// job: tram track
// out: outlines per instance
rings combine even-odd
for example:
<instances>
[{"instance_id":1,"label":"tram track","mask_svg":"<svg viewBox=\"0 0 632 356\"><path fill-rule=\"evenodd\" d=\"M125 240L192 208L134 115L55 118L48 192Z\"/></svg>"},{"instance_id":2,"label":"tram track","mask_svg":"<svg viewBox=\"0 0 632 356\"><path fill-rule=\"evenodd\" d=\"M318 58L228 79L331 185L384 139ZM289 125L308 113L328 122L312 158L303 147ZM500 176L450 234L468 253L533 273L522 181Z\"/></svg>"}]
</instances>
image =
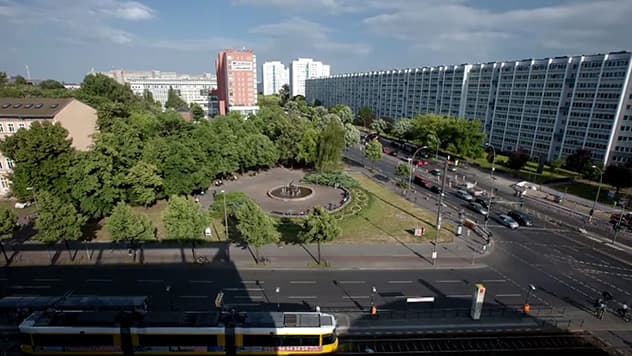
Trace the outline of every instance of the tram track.
<instances>
[{"instance_id":1,"label":"tram track","mask_svg":"<svg viewBox=\"0 0 632 356\"><path fill-rule=\"evenodd\" d=\"M336 355L363 355L367 354L380 355L458 355L462 354L473 355L503 355L507 354L518 355L535 354L539 356L546 355L606 355L609 354L589 342L583 334L565 334L554 333L550 334L505 334L492 336L488 335L459 335L424 337L415 336L371 337L341 337L339 350Z\"/></svg>"}]
</instances>

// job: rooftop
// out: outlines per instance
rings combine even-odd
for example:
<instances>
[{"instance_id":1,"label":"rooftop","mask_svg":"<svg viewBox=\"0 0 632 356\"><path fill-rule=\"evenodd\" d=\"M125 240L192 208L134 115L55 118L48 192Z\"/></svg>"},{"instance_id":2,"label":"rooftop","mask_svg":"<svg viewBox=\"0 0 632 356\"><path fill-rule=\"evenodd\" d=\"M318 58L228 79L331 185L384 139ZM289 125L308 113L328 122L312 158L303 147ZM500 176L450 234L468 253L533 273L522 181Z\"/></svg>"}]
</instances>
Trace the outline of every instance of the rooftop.
<instances>
[{"instance_id":1,"label":"rooftop","mask_svg":"<svg viewBox=\"0 0 632 356\"><path fill-rule=\"evenodd\" d=\"M70 98L37 98L0 98L0 117L19 118L52 118L58 114L64 107L74 99Z\"/></svg>"}]
</instances>

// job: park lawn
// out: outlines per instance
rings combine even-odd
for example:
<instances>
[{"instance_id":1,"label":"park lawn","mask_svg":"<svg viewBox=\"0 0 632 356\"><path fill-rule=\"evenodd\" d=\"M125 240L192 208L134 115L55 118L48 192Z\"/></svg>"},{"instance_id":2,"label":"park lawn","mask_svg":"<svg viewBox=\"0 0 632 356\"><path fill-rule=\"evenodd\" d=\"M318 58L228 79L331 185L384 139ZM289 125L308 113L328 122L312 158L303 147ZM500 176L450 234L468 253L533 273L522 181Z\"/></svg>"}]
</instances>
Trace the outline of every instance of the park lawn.
<instances>
[{"instance_id":1,"label":"park lawn","mask_svg":"<svg viewBox=\"0 0 632 356\"><path fill-rule=\"evenodd\" d=\"M369 205L355 215L345 217L340 224L343 230L342 236L334 242L345 243L370 242L374 243L417 242L434 240L435 234L435 214L417 207L410 202L380 184L375 182L361 173L349 172L359 183L362 188L369 194ZM440 237L440 242L447 242L452 241L454 227L447 225ZM413 232L415 227L425 227L425 234L421 238L413 236Z\"/></svg>"},{"instance_id":2,"label":"park lawn","mask_svg":"<svg viewBox=\"0 0 632 356\"><path fill-rule=\"evenodd\" d=\"M575 181L573 182L556 184L553 186L556 190L594 201L596 195L598 190L598 183L594 183L589 181ZM598 201L605 204L613 204L612 200L608 199L608 190L616 190L615 188L607 184L603 184L600 191ZM624 190L620 190L619 195L625 192Z\"/></svg>"},{"instance_id":3,"label":"park lawn","mask_svg":"<svg viewBox=\"0 0 632 356\"><path fill-rule=\"evenodd\" d=\"M502 164L508 160L508 156L497 154L496 157L495 166L497 170L502 170L510 173L519 178L540 184L553 179L568 178L575 178L579 176L578 173L560 168L553 172L551 172L549 165L544 164L542 173L537 173L538 164L537 162L529 161L527 163L519 172L515 172L511 169L506 167ZM470 160L470 162L478 165L482 168L491 169L492 164L487 161L486 157L481 157L474 160Z\"/></svg>"},{"instance_id":4,"label":"park lawn","mask_svg":"<svg viewBox=\"0 0 632 356\"><path fill-rule=\"evenodd\" d=\"M36 213L36 205L34 204L22 209L16 209L15 206L16 201L11 199L11 200L7 199L4 199L0 200L0 208L7 208L13 210L17 216L31 215L32 214Z\"/></svg>"}]
</instances>

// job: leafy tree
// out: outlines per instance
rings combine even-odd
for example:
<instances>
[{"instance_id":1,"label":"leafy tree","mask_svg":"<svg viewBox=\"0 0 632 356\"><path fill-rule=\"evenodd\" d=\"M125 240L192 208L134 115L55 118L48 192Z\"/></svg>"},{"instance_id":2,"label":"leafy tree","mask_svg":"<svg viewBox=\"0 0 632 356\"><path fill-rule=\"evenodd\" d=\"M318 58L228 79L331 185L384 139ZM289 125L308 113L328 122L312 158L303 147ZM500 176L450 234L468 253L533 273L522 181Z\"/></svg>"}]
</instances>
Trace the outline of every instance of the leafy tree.
<instances>
[{"instance_id":1,"label":"leafy tree","mask_svg":"<svg viewBox=\"0 0 632 356\"><path fill-rule=\"evenodd\" d=\"M122 85L111 78L99 73L100 74L90 74L86 75L77 94L80 99L87 97L87 101L93 103L93 101L89 98L99 97L106 98L108 101L129 104L137 99L130 87L127 85Z\"/></svg>"},{"instance_id":2,"label":"leafy tree","mask_svg":"<svg viewBox=\"0 0 632 356\"><path fill-rule=\"evenodd\" d=\"M529 156L527 152L523 149L519 149L514 152L511 153L508 159L507 164L508 167L515 170L519 170L523 168L529 160Z\"/></svg>"},{"instance_id":3,"label":"leafy tree","mask_svg":"<svg viewBox=\"0 0 632 356\"><path fill-rule=\"evenodd\" d=\"M606 167L604 174L605 181L607 182L616 188L617 195L621 188L627 188L632 186L632 168L621 165L611 165Z\"/></svg>"},{"instance_id":4,"label":"leafy tree","mask_svg":"<svg viewBox=\"0 0 632 356\"><path fill-rule=\"evenodd\" d=\"M55 80L52 80L48 79L50 80L45 80L39 83L38 86L43 89L65 89L65 87L59 82Z\"/></svg>"},{"instance_id":5,"label":"leafy tree","mask_svg":"<svg viewBox=\"0 0 632 356\"><path fill-rule=\"evenodd\" d=\"M326 241L331 241L339 237L343 230L338 225L336 218L330 214L327 210L322 207L315 207L311 213L306 217L303 223L302 230L299 235L300 239L305 242L317 242L318 250L318 264L321 264L321 252L320 243Z\"/></svg>"},{"instance_id":6,"label":"leafy tree","mask_svg":"<svg viewBox=\"0 0 632 356\"><path fill-rule=\"evenodd\" d=\"M7 255L5 250L3 241L12 238L13 234L17 227L17 216L13 210L8 208L0 208L0 247L6 262L8 263L9 259Z\"/></svg>"},{"instance_id":7,"label":"leafy tree","mask_svg":"<svg viewBox=\"0 0 632 356\"><path fill-rule=\"evenodd\" d=\"M312 111L312 118L313 122L317 124L320 123L322 118L329 114L329 112L326 108L322 106L317 106L319 107L314 107Z\"/></svg>"},{"instance_id":8,"label":"leafy tree","mask_svg":"<svg viewBox=\"0 0 632 356\"><path fill-rule=\"evenodd\" d=\"M348 122L344 124L344 131L345 129L344 135L345 147L350 147L355 145L359 143L360 141L360 132L354 125L349 122Z\"/></svg>"},{"instance_id":9,"label":"leafy tree","mask_svg":"<svg viewBox=\"0 0 632 356\"><path fill-rule=\"evenodd\" d=\"M302 163L306 165L311 165L315 164L318 156L318 149L319 135L317 130L310 127L304 131L302 136L296 144L298 151L296 158L297 161Z\"/></svg>"},{"instance_id":10,"label":"leafy tree","mask_svg":"<svg viewBox=\"0 0 632 356\"><path fill-rule=\"evenodd\" d=\"M234 213L237 223L236 228L246 243L255 247L255 256L258 264L259 258L259 248L265 244L279 241L280 235L276 228L274 220L266 214L251 200L247 200L240 204Z\"/></svg>"},{"instance_id":11,"label":"leafy tree","mask_svg":"<svg viewBox=\"0 0 632 356\"><path fill-rule=\"evenodd\" d=\"M404 178L404 177L407 178L409 177L411 172L410 165L406 163L399 163L397 167L396 168L395 174L396 176Z\"/></svg>"},{"instance_id":12,"label":"leafy tree","mask_svg":"<svg viewBox=\"0 0 632 356\"><path fill-rule=\"evenodd\" d=\"M285 106L288 101L289 101L290 97L290 89L288 84L284 84L279 91L280 103L281 106Z\"/></svg>"},{"instance_id":13,"label":"leafy tree","mask_svg":"<svg viewBox=\"0 0 632 356\"><path fill-rule=\"evenodd\" d=\"M554 173L562 166L563 162L563 160L559 159L555 159L550 162L550 170L553 174Z\"/></svg>"},{"instance_id":14,"label":"leafy tree","mask_svg":"<svg viewBox=\"0 0 632 356\"><path fill-rule=\"evenodd\" d=\"M186 102L181 98L180 97L174 89L170 86L168 91L168 95L167 100L165 103L165 108L177 109L182 108L187 106Z\"/></svg>"},{"instance_id":15,"label":"leafy tree","mask_svg":"<svg viewBox=\"0 0 632 356\"><path fill-rule=\"evenodd\" d=\"M193 118L194 121L198 121L204 118L204 111L203 109L200 105L196 103L192 103L191 105L191 109Z\"/></svg>"},{"instance_id":16,"label":"leafy tree","mask_svg":"<svg viewBox=\"0 0 632 356\"><path fill-rule=\"evenodd\" d=\"M574 153L566 157L566 163L565 167L566 169L580 173L584 175L589 175L593 173L592 164L593 166L592 156L591 151L586 149L577 149Z\"/></svg>"},{"instance_id":17,"label":"leafy tree","mask_svg":"<svg viewBox=\"0 0 632 356\"><path fill-rule=\"evenodd\" d=\"M382 150L383 150L382 146L380 142L376 140L370 140L365 147L365 157L370 160L372 161L372 167L374 170L375 164L375 162L381 159L383 154Z\"/></svg>"},{"instance_id":18,"label":"leafy tree","mask_svg":"<svg viewBox=\"0 0 632 356\"><path fill-rule=\"evenodd\" d=\"M446 118L439 118L437 123L438 125L436 135L440 140L440 146L448 151L460 156L473 157L477 157L481 156L483 152L483 148L481 144L485 140L485 135L481 129L479 120L469 120L462 118L448 117Z\"/></svg>"},{"instance_id":19,"label":"leafy tree","mask_svg":"<svg viewBox=\"0 0 632 356\"><path fill-rule=\"evenodd\" d=\"M38 217L35 222L35 228L37 232L35 239L40 241L48 245L52 245L62 241L66 242L66 247L69 248L67 242L73 240L77 240L82 237L82 229L87 220L87 218L78 213L74 206L70 203L66 203L58 197L46 191L38 191L37 197L38 211Z\"/></svg>"},{"instance_id":20,"label":"leafy tree","mask_svg":"<svg viewBox=\"0 0 632 356\"><path fill-rule=\"evenodd\" d=\"M0 72L0 86L3 86L7 84L8 82L8 77L6 73L7 72Z\"/></svg>"},{"instance_id":21,"label":"leafy tree","mask_svg":"<svg viewBox=\"0 0 632 356\"><path fill-rule=\"evenodd\" d=\"M323 130L319 139L316 163L316 168L320 171L334 171L338 169L342 155L342 150L345 144L344 139L344 129L341 123L337 120L331 120Z\"/></svg>"},{"instance_id":22,"label":"leafy tree","mask_svg":"<svg viewBox=\"0 0 632 356\"><path fill-rule=\"evenodd\" d=\"M362 126L366 128L370 126L375 118L375 116L371 108L366 106L364 106L359 109L358 114L358 122L362 124Z\"/></svg>"},{"instance_id":23,"label":"leafy tree","mask_svg":"<svg viewBox=\"0 0 632 356\"><path fill-rule=\"evenodd\" d=\"M397 120L393 126L392 130L392 134L396 137L400 139L410 138L414 125L413 120L406 118L402 118Z\"/></svg>"},{"instance_id":24,"label":"leafy tree","mask_svg":"<svg viewBox=\"0 0 632 356\"><path fill-rule=\"evenodd\" d=\"M244 168L265 167L269 167L279 160L279 153L271 140L266 136L262 134L254 134L246 137L244 141L244 145L246 149L242 158L241 166Z\"/></svg>"},{"instance_id":25,"label":"leafy tree","mask_svg":"<svg viewBox=\"0 0 632 356\"><path fill-rule=\"evenodd\" d=\"M78 207L81 213L91 218L100 218L110 213L115 205L122 197L123 192L120 188L121 182L118 182L113 174L114 170L111 158L98 152L92 151L78 152L74 160L67 173L68 181L70 185L70 194Z\"/></svg>"},{"instance_id":26,"label":"leafy tree","mask_svg":"<svg viewBox=\"0 0 632 356\"><path fill-rule=\"evenodd\" d=\"M337 115L339 117L343 124L352 123L354 118L353 111L346 105L342 104L338 104L330 109L330 112Z\"/></svg>"},{"instance_id":27,"label":"leafy tree","mask_svg":"<svg viewBox=\"0 0 632 356\"><path fill-rule=\"evenodd\" d=\"M383 119L380 119L373 121L370 126L370 128L380 134L384 133L386 130L387 126L387 122Z\"/></svg>"},{"instance_id":28,"label":"leafy tree","mask_svg":"<svg viewBox=\"0 0 632 356\"><path fill-rule=\"evenodd\" d=\"M162 195L163 185L163 179L159 174L159 170L155 165L147 163L143 161L139 161L136 165L130 168L125 178L125 184L127 187L127 196L130 202L137 205L148 206L152 204Z\"/></svg>"},{"instance_id":29,"label":"leafy tree","mask_svg":"<svg viewBox=\"0 0 632 356\"><path fill-rule=\"evenodd\" d=\"M169 200L168 205L163 214L163 220L168 239L183 240L188 240L193 241L202 238L204 230L207 225L207 220L205 215L200 212L200 205L192 200L179 196L172 196Z\"/></svg>"},{"instance_id":30,"label":"leafy tree","mask_svg":"<svg viewBox=\"0 0 632 356\"><path fill-rule=\"evenodd\" d=\"M134 213L131 207L123 202L119 202L114 208L111 215L105 219L105 227L110 233L113 241L128 241L132 242L153 240L155 238L151 222L148 217Z\"/></svg>"},{"instance_id":31,"label":"leafy tree","mask_svg":"<svg viewBox=\"0 0 632 356\"><path fill-rule=\"evenodd\" d=\"M27 83L26 79L22 76L21 75L17 75L14 79L14 83L17 85L26 85Z\"/></svg>"},{"instance_id":32,"label":"leafy tree","mask_svg":"<svg viewBox=\"0 0 632 356\"><path fill-rule=\"evenodd\" d=\"M71 165L72 153L71 142L68 138L68 132L58 123L54 124L48 122L33 122L28 130L19 130L13 135L6 137L0 144L0 149L5 156L16 163L13 169L12 180L12 189L14 194L18 199L23 200L30 198L32 193L26 188L30 187L37 191L48 191L57 196L65 196L69 190L66 174Z\"/></svg>"}]
</instances>

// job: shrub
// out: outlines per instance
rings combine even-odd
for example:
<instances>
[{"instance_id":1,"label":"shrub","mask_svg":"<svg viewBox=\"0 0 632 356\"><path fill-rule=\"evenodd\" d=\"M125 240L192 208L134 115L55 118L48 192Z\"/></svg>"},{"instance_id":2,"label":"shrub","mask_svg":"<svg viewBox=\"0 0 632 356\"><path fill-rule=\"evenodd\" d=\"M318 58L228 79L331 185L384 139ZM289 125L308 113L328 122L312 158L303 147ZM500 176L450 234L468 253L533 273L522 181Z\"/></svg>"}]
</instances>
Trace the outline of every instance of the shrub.
<instances>
[{"instance_id":1,"label":"shrub","mask_svg":"<svg viewBox=\"0 0 632 356\"><path fill-rule=\"evenodd\" d=\"M353 188L358 186L358 182L353 178L345 173L339 172L321 172L310 174L304 177L305 181L316 184L330 186L335 186L337 185L344 188Z\"/></svg>"}]
</instances>

